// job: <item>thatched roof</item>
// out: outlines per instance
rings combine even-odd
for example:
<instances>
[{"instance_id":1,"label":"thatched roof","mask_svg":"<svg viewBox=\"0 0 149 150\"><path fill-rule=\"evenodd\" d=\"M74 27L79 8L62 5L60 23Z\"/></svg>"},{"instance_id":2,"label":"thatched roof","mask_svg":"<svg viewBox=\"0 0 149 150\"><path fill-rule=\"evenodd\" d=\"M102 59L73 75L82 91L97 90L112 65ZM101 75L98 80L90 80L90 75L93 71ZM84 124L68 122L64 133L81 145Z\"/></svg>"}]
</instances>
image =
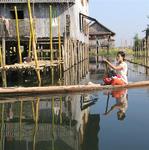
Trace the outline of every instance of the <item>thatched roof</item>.
<instances>
[{"instance_id":1,"label":"thatched roof","mask_svg":"<svg viewBox=\"0 0 149 150\"><path fill-rule=\"evenodd\" d=\"M99 23L96 19L94 23L90 25L89 30L89 35L92 36L102 36L107 35L114 36L115 34L115 33L100 23Z\"/></svg>"}]
</instances>

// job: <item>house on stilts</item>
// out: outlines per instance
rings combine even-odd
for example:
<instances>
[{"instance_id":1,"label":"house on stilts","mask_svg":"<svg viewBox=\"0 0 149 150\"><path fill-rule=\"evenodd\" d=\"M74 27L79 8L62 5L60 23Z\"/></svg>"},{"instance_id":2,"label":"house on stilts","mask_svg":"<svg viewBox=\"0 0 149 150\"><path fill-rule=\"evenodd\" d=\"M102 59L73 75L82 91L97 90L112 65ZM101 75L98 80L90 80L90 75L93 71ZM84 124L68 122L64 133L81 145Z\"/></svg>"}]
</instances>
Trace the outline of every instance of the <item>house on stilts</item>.
<instances>
[{"instance_id":1,"label":"house on stilts","mask_svg":"<svg viewBox=\"0 0 149 150\"><path fill-rule=\"evenodd\" d=\"M89 40L89 22L87 17L89 12L88 13L89 0L0 0L0 43L2 59L3 62L1 68L3 67L5 71L10 70L32 69L36 70L38 78L40 78L40 69L46 67L54 67L59 66L60 63L63 67L63 71L67 70L76 64L88 58Z\"/></svg>"},{"instance_id":2,"label":"house on stilts","mask_svg":"<svg viewBox=\"0 0 149 150\"><path fill-rule=\"evenodd\" d=\"M105 26L95 19L93 19L93 23L91 25L90 23L89 30L89 43L90 51L91 51L97 55L98 56L99 50L102 49L106 50L107 52L108 53L109 53L109 49L114 48L115 46L114 42L115 42L114 38L113 38L115 35L116 34ZM98 57L96 58L98 59Z\"/></svg>"}]
</instances>

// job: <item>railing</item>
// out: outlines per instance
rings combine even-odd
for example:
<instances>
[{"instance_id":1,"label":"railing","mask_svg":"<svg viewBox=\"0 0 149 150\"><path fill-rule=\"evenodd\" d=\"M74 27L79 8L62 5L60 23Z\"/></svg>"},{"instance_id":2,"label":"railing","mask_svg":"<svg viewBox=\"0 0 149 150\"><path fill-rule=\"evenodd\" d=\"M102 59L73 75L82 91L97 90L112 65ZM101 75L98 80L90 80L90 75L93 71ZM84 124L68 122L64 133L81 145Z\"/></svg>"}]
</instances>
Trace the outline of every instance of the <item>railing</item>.
<instances>
[{"instance_id":1,"label":"railing","mask_svg":"<svg viewBox=\"0 0 149 150\"><path fill-rule=\"evenodd\" d=\"M66 2L71 3L75 3L75 0L31 0L31 3L68 3ZM27 3L27 0L0 0L0 3Z\"/></svg>"}]
</instances>

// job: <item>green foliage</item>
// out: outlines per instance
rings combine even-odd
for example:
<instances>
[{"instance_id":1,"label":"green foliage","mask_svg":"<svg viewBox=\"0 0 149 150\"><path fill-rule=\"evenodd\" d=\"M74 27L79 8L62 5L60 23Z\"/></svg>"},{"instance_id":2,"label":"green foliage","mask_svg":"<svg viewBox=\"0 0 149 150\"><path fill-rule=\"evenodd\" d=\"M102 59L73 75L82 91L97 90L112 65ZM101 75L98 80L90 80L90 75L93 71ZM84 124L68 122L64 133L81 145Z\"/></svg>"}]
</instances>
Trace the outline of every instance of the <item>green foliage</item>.
<instances>
[{"instance_id":1,"label":"green foliage","mask_svg":"<svg viewBox=\"0 0 149 150\"><path fill-rule=\"evenodd\" d=\"M112 48L114 49L109 49L109 54L107 54L107 50L105 49L100 49L99 51L98 56L107 57L116 57L118 51L122 50L118 48ZM134 53L132 49L126 48L124 50L126 54L126 56L129 55L133 55ZM96 51L95 49L94 51L92 51L90 52L90 56L97 56Z\"/></svg>"},{"instance_id":2,"label":"green foliage","mask_svg":"<svg viewBox=\"0 0 149 150\"><path fill-rule=\"evenodd\" d=\"M134 39L134 48L139 48L141 45L141 40L138 35L139 34L136 34L133 39Z\"/></svg>"}]
</instances>

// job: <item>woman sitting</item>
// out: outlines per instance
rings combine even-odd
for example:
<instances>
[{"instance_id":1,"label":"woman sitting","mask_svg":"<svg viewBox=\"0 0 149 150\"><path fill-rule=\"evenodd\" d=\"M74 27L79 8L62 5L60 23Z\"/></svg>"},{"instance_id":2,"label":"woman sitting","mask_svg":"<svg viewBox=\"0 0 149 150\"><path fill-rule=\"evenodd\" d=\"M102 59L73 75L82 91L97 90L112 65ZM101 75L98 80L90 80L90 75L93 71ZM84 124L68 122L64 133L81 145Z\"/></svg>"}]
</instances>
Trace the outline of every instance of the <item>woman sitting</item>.
<instances>
[{"instance_id":1,"label":"woman sitting","mask_svg":"<svg viewBox=\"0 0 149 150\"><path fill-rule=\"evenodd\" d=\"M117 74L111 77L105 77L104 80L105 84L118 85L124 85L128 83L127 74L128 69L127 64L125 61L125 53L123 51L119 51L117 54L116 60L117 58L117 62L116 66L109 62L108 60L104 59L104 62L107 63L108 67L113 68L111 69L115 70L116 73Z\"/></svg>"}]
</instances>

